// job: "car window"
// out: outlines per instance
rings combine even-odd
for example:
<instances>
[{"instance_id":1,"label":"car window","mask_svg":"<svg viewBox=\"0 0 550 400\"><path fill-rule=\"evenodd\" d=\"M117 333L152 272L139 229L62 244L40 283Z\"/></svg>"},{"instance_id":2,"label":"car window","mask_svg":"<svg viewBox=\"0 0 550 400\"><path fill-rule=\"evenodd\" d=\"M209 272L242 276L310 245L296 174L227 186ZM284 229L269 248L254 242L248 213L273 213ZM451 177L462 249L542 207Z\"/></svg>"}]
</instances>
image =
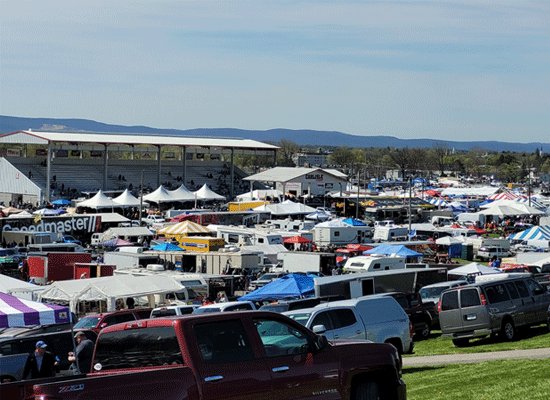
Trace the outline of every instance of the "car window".
<instances>
[{"instance_id":1,"label":"car window","mask_svg":"<svg viewBox=\"0 0 550 400\"><path fill-rule=\"evenodd\" d=\"M228 321L213 322L194 325L194 331L203 361L210 364L229 363L252 360L254 356L250 341L240 320L232 320Z\"/></svg>"},{"instance_id":2,"label":"car window","mask_svg":"<svg viewBox=\"0 0 550 400\"><path fill-rule=\"evenodd\" d=\"M530 295L530 293L525 282L520 280L521 281L515 281L515 284L521 297L529 297Z\"/></svg>"},{"instance_id":3,"label":"car window","mask_svg":"<svg viewBox=\"0 0 550 400\"><path fill-rule=\"evenodd\" d=\"M327 330L330 330L335 329L330 319L328 311L323 311L316 315L313 320L310 326L312 328L317 325L324 325Z\"/></svg>"},{"instance_id":4,"label":"car window","mask_svg":"<svg viewBox=\"0 0 550 400\"><path fill-rule=\"evenodd\" d=\"M454 290L454 291L443 293L441 299L441 311L446 311L456 309L458 309L458 291Z\"/></svg>"},{"instance_id":5,"label":"car window","mask_svg":"<svg viewBox=\"0 0 550 400\"><path fill-rule=\"evenodd\" d=\"M261 319L256 319L254 323L265 349L267 357L275 357L283 355L305 354L309 352L310 348L307 336L300 330L294 327L280 321Z\"/></svg>"},{"instance_id":6,"label":"car window","mask_svg":"<svg viewBox=\"0 0 550 400\"><path fill-rule=\"evenodd\" d=\"M183 364L182 354L178 344L174 328L162 326L164 327L153 327L145 329L127 330L110 332L102 335L101 340L97 342L94 361L101 364L101 370L108 370L124 368L136 368L150 366L175 365Z\"/></svg>"},{"instance_id":7,"label":"car window","mask_svg":"<svg viewBox=\"0 0 550 400\"><path fill-rule=\"evenodd\" d=\"M469 307L478 306L482 303L481 302L478 291L475 289L465 289L460 291L460 301L461 307Z\"/></svg>"},{"instance_id":8,"label":"car window","mask_svg":"<svg viewBox=\"0 0 550 400\"><path fill-rule=\"evenodd\" d=\"M224 309L224 311L240 311L244 310L244 311L253 309L251 305L247 303L243 303L245 304L240 304L232 306L229 306Z\"/></svg>"},{"instance_id":9,"label":"car window","mask_svg":"<svg viewBox=\"0 0 550 400\"><path fill-rule=\"evenodd\" d=\"M535 281L531 279L527 279L526 282L526 283L532 294L540 294L542 291L543 290L541 285Z\"/></svg>"},{"instance_id":10,"label":"car window","mask_svg":"<svg viewBox=\"0 0 550 400\"><path fill-rule=\"evenodd\" d=\"M506 301L511 300L504 284L497 284L486 287L485 290L487 297L488 302L492 304Z\"/></svg>"},{"instance_id":11,"label":"car window","mask_svg":"<svg viewBox=\"0 0 550 400\"><path fill-rule=\"evenodd\" d=\"M517 299L520 297L515 285L511 282L507 282L506 284L506 288L507 286L509 292L512 299Z\"/></svg>"},{"instance_id":12,"label":"car window","mask_svg":"<svg viewBox=\"0 0 550 400\"><path fill-rule=\"evenodd\" d=\"M395 297L396 300L403 309L408 309L409 307L407 300L405 297Z\"/></svg>"},{"instance_id":13,"label":"car window","mask_svg":"<svg viewBox=\"0 0 550 400\"><path fill-rule=\"evenodd\" d=\"M332 319L336 325L335 328L342 328L356 324L357 320L352 310L344 308L345 309L340 309L334 310L331 314Z\"/></svg>"},{"instance_id":14,"label":"car window","mask_svg":"<svg viewBox=\"0 0 550 400\"><path fill-rule=\"evenodd\" d=\"M5 343L1 345L0 346L0 355L4 355L5 356L14 354L18 354L20 353L19 348L15 342L8 342L10 343Z\"/></svg>"},{"instance_id":15,"label":"car window","mask_svg":"<svg viewBox=\"0 0 550 400\"><path fill-rule=\"evenodd\" d=\"M174 309L161 309L157 310L153 310L151 314L151 318L154 318L168 316L175 316L176 314L176 310Z\"/></svg>"},{"instance_id":16,"label":"car window","mask_svg":"<svg viewBox=\"0 0 550 400\"><path fill-rule=\"evenodd\" d=\"M97 316L98 317L89 317L81 319L79 322L74 325L75 330L76 329L89 328L95 328L101 317Z\"/></svg>"},{"instance_id":17,"label":"car window","mask_svg":"<svg viewBox=\"0 0 550 400\"><path fill-rule=\"evenodd\" d=\"M147 310L140 310L136 311L137 315L142 319L146 319L149 318L150 313L150 309L145 309Z\"/></svg>"}]
</instances>

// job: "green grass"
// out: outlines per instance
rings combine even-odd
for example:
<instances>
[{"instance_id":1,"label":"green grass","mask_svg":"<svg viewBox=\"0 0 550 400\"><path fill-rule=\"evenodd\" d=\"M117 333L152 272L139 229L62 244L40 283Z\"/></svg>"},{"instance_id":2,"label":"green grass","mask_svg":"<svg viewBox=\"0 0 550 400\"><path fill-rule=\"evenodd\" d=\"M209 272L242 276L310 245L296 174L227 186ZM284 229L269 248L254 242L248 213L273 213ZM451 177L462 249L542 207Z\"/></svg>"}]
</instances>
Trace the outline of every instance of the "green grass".
<instances>
[{"instance_id":1,"label":"green grass","mask_svg":"<svg viewBox=\"0 0 550 400\"><path fill-rule=\"evenodd\" d=\"M403 379L407 385L407 400L455 399L466 400L548 400L550 392L550 380L547 373L550 369L550 360L503 360L471 364L460 364L426 367L410 367L404 368Z\"/></svg>"},{"instance_id":2,"label":"green grass","mask_svg":"<svg viewBox=\"0 0 550 400\"><path fill-rule=\"evenodd\" d=\"M476 353L523 349L528 349L545 348L550 347L550 334L546 325L539 325L541 326L532 327L519 332L519 336L518 340L510 342L502 342L498 336L494 338L472 339L467 347L455 347L451 340L447 339L441 339L441 331L433 331L430 339L422 341L415 341L414 355L403 355L407 357L452 354Z\"/></svg>"}]
</instances>

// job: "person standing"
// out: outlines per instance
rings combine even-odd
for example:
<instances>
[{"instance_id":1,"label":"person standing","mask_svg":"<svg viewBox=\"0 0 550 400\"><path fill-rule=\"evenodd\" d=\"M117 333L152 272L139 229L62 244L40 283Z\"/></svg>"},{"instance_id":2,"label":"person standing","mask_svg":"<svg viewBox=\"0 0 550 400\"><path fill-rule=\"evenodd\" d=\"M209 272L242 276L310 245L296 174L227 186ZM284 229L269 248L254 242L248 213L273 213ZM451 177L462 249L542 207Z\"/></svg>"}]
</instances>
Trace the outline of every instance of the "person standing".
<instances>
[{"instance_id":1,"label":"person standing","mask_svg":"<svg viewBox=\"0 0 550 400\"><path fill-rule=\"evenodd\" d=\"M94 344L91 340L87 339L86 335L81 331L75 334L75 339L77 343L77 346L74 353L69 351L68 361L72 362L71 369L75 374L86 373L90 373L91 371L92 358L94 350Z\"/></svg>"},{"instance_id":2,"label":"person standing","mask_svg":"<svg viewBox=\"0 0 550 400\"><path fill-rule=\"evenodd\" d=\"M47 345L44 341L38 341L35 347L35 351L29 355L25 364L22 379L25 380L30 374L30 379L33 379L49 377L54 377L56 373L55 366L56 362L52 353L46 351Z\"/></svg>"}]
</instances>

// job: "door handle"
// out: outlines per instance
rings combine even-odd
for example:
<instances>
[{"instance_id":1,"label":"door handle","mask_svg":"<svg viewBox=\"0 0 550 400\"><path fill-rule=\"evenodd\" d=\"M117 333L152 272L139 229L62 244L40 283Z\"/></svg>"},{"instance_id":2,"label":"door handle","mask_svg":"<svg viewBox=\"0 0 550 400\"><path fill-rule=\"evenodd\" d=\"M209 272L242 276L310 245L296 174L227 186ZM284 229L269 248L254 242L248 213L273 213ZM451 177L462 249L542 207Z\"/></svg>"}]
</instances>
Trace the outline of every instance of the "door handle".
<instances>
[{"instance_id":1,"label":"door handle","mask_svg":"<svg viewBox=\"0 0 550 400\"><path fill-rule=\"evenodd\" d=\"M356 334L360 334L363 332L360 330L356 330L355 332Z\"/></svg>"},{"instance_id":2,"label":"door handle","mask_svg":"<svg viewBox=\"0 0 550 400\"><path fill-rule=\"evenodd\" d=\"M284 372L290 369L289 368L288 366L282 366L280 367L276 367L272 369L272 372Z\"/></svg>"},{"instance_id":3,"label":"door handle","mask_svg":"<svg viewBox=\"0 0 550 400\"><path fill-rule=\"evenodd\" d=\"M219 375L214 376L206 377L205 380L204 378L205 382L209 382L221 380L223 379L223 376Z\"/></svg>"}]
</instances>

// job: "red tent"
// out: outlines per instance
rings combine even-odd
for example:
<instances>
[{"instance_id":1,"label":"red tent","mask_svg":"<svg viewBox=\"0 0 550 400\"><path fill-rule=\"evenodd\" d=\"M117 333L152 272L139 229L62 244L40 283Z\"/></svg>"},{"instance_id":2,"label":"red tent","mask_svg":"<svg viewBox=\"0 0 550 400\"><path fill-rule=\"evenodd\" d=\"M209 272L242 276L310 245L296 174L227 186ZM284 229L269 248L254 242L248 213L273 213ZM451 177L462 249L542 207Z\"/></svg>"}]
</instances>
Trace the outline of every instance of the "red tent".
<instances>
[{"instance_id":1,"label":"red tent","mask_svg":"<svg viewBox=\"0 0 550 400\"><path fill-rule=\"evenodd\" d=\"M286 243L308 243L312 241L304 237L297 235L296 236L288 237L283 238L283 242Z\"/></svg>"},{"instance_id":2,"label":"red tent","mask_svg":"<svg viewBox=\"0 0 550 400\"><path fill-rule=\"evenodd\" d=\"M470 226L466 229L472 229L476 231L476 234L481 235L487 233L487 231L480 228L476 227L473 225L471 226Z\"/></svg>"}]
</instances>

